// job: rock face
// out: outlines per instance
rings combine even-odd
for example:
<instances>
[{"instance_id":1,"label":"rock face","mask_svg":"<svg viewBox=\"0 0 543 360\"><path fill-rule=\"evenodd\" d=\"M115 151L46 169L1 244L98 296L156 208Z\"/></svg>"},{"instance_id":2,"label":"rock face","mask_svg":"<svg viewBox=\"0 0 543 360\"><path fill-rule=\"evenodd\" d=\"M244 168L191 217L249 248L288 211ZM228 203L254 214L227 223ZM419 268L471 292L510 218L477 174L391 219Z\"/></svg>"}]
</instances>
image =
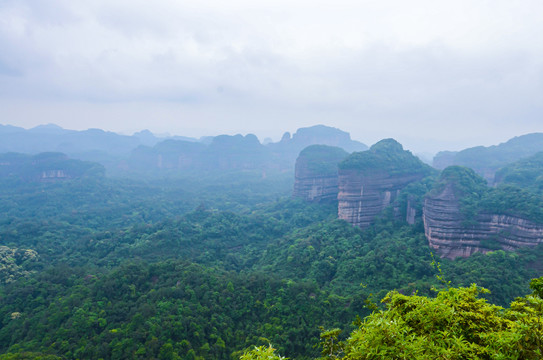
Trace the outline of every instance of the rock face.
<instances>
[{"instance_id":1,"label":"rock face","mask_svg":"<svg viewBox=\"0 0 543 360\"><path fill-rule=\"evenodd\" d=\"M348 153L341 148L322 145L313 145L303 149L296 161L295 170L295 180L293 196L309 201L321 202L324 201L336 201L338 194L338 163L347 157Z\"/></svg>"},{"instance_id":2,"label":"rock face","mask_svg":"<svg viewBox=\"0 0 543 360\"><path fill-rule=\"evenodd\" d=\"M406 215L405 220L408 224L413 225L415 224L417 214L417 210L416 209L413 205L413 201L410 199L408 199L406 209Z\"/></svg>"},{"instance_id":3,"label":"rock face","mask_svg":"<svg viewBox=\"0 0 543 360\"><path fill-rule=\"evenodd\" d=\"M422 178L421 174L412 174L400 176L395 176L385 171L361 172L354 170L341 170L339 177L338 210L338 217L356 226L363 228L372 224L374 220L383 210L394 202L402 189L407 185Z\"/></svg>"},{"instance_id":4,"label":"rock face","mask_svg":"<svg viewBox=\"0 0 543 360\"><path fill-rule=\"evenodd\" d=\"M392 204L404 187L411 183L419 180L428 175L432 170L409 152L403 150L402 146L393 139L385 139L372 146L366 153L354 153L339 165L338 217L356 226L363 228L371 225L375 218L388 206Z\"/></svg>"},{"instance_id":5,"label":"rock face","mask_svg":"<svg viewBox=\"0 0 543 360\"><path fill-rule=\"evenodd\" d=\"M523 247L534 247L543 241L543 225L518 217L496 214L480 214L470 221L470 225L466 225L464 218L460 210L460 203L455 193L453 184L449 182L441 192L427 196L424 203L423 214L425 233L431 247L442 257L453 259L457 257L467 257L476 252L486 252L499 249L508 250L513 250Z\"/></svg>"},{"instance_id":6,"label":"rock face","mask_svg":"<svg viewBox=\"0 0 543 360\"><path fill-rule=\"evenodd\" d=\"M40 179L44 181L46 180L57 179L65 179L73 177L65 171L61 169L50 169L48 170L43 170L41 174Z\"/></svg>"}]
</instances>

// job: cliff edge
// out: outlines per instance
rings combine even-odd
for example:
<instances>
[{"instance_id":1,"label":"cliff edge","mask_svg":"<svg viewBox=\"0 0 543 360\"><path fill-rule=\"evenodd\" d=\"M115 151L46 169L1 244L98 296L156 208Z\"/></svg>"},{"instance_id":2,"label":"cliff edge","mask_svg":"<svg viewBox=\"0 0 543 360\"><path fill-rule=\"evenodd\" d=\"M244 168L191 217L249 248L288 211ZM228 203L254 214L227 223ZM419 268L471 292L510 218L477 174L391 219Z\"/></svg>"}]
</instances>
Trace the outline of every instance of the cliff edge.
<instances>
[{"instance_id":1,"label":"cliff edge","mask_svg":"<svg viewBox=\"0 0 543 360\"><path fill-rule=\"evenodd\" d=\"M313 201L317 202L324 201L333 201L337 200L338 190L338 164L349 155L346 151L338 147L322 145L312 145L301 151L296 161L295 170L295 179L293 196L309 201Z\"/></svg>"},{"instance_id":2,"label":"cliff edge","mask_svg":"<svg viewBox=\"0 0 543 360\"><path fill-rule=\"evenodd\" d=\"M431 168L409 152L404 150L401 144L393 139L384 139L374 145L367 152L357 152L352 154L339 164L338 195L338 217L356 226L363 228L371 225L377 216L388 206L392 204L404 187L427 176L433 172Z\"/></svg>"},{"instance_id":3,"label":"cliff edge","mask_svg":"<svg viewBox=\"0 0 543 360\"><path fill-rule=\"evenodd\" d=\"M487 252L495 250L513 250L523 247L534 247L543 241L543 225L526 217L509 213L504 209L511 209L510 200L503 198L504 211L498 211L486 205L502 193L495 189L487 189L483 179L476 175L474 171L470 169L456 166L452 166L444 170L435 188L425 198L423 209L423 217L425 234L430 246L442 257L453 259L457 257L467 257L476 252Z\"/></svg>"}]
</instances>

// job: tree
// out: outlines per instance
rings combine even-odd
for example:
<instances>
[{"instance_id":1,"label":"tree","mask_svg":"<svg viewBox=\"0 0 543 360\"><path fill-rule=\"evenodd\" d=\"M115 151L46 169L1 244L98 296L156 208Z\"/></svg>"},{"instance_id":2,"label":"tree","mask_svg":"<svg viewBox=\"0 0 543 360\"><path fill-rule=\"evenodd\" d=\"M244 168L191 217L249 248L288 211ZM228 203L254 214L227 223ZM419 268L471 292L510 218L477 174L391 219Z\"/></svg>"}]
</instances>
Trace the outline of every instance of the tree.
<instances>
[{"instance_id":1,"label":"tree","mask_svg":"<svg viewBox=\"0 0 543 360\"><path fill-rule=\"evenodd\" d=\"M382 300L386 305L386 310L378 310L369 315L340 347L345 354L344 359L506 359L541 359L543 355L542 341L543 337L543 277L531 281L532 294L522 298L517 298L505 312L502 307L490 304L478 296L489 291L475 285L465 288L449 288L439 291L435 299L416 295L404 295L395 291L391 292ZM331 354L327 359L333 359L335 355Z\"/></svg>"},{"instance_id":2,"label":"tree","mask_svg":"<svg viewBox=\"0 0 543 360\"><path fill-rule=\"evenodd\" d=\"M263 346L258 347L254 347L254 349L246 350L240 358L240 360L286 360L287 358L281 356L276 354L274 349L271 344L267 347Z\"/></svg>"}]
</instances>

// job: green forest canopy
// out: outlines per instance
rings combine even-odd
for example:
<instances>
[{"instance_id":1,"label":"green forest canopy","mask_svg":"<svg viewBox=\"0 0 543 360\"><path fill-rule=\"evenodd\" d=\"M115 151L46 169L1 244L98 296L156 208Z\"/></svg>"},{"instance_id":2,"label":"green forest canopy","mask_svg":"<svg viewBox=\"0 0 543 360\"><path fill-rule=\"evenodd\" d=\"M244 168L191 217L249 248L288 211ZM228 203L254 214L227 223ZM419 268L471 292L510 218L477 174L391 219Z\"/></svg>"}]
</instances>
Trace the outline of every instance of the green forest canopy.
<instances>
[{"instance_id":1,"label":"green forest canopy","mask_svg":"<svg viewBox=\"0 0 543 360\"><path fill-rule=\"evenodd\" d=\"M399 175L409 173L420 173L426 176L433 172L432 168L424 163L410 152L403 149L402 145L393 139L384 139L371 146L369 150L362 152L354 152L339 164L339 169L344 170L348 170L367 171L379 169L390 174Z\"/></svg>"},{"instance_id":2,"label":"green forest canopy","mask_svg":"<svg viewBox=\"0 0 543 360\"><path fill-rule=\"evenodd\" d=\"M382 301L386 306L386 310L376 310L369 316L358 322L358 326L344 342L338 339L339 330L326 331L321 334L322 359L334 359L341 358L346 360L379 359L532 359L542 359L543 352L543 277L531 281L532 294L513 301L507 310L491 304L478 296L489 291L475 285L458 288L449 287L438 292L436 297L432 298L416 295L405 295L395 291L390 292ZM248 349L240 359L245 360L282 359L271 346Z\"/></svg>"},{"instance_id":3,"label":"green forest canopy","mask_svg":"<svg viewBox=\"0 0 543 360\"><path fill-rule=\"evenodd\" d=\"M195 179L183 178L151 181L119 180L97 177L42 184L0 182L0 238L4 246L0 260L0 350L5 358L21 358L33 356L71 358L93 358L226 359L239 358L246 348L287 355L296 359L318 358L319 326L329 329L342 329L345 335L359 330L351 324L357 315L364 317L371 314L364 304L368 299L385 297L390 291L389 299L397 299L429 309L442 305L449 295L442 295L442 304L435 303L431 287L439 284L431 266L432 258L420 219L412 227L398 220L390 208L369 229L361 230L337 219L337 208L332 204L309 204L289 198L293 179L282 176L262 178L262 173L238 172ZM496 251L453 261L443 259L441 267L457 290L456 294L479 304L482 298L500 306L507 306L517 297L528 293L528 280L541 275L543 251L541 247L513 252ZM398 201L414 198L418 205L432 184L431 177L405 188ZM476 199L477 209L496 192L468 174L468 179L485 190ZM531 192L511 193L506 202L523 203L522 196ZM328 350L334 335L342 342L346 339L333 330L323 341ZM469 291L471 282L490 289L491 294ZM400 149L392 142L385 141L373 150L390 145L393 152ZM269 349L269 342L277 346L277 350ZM460 175L466 175L466 170L457 169Z\"/></svg>"}]
</instances>

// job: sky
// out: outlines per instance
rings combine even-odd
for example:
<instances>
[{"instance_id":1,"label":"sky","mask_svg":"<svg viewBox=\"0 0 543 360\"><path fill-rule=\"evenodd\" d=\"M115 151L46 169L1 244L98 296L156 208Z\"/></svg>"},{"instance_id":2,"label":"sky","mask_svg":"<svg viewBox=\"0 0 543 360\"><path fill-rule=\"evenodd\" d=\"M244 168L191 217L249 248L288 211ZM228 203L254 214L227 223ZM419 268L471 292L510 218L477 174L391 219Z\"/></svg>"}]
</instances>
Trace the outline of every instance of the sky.
<instances>
[{"instance_id":1,"label":"sky","mask_svg":"<svg viewBox=\"0 0 543 360\"><path fill-rule=\"evenodd\" d=\"M128 134L147 128L154 133L199 137L205 135L251 133L277 141L285 131L294 132L301 127L323 124L350 132L352 138L370 145L383 138L394 138L413 151L459 150L469 146L497 144L515 136L543 130L543 1L517 0L380 0L336 1L232 0L227 1L187 0L0 0L0 123L30 128L41 124L54 123L68 129L98 128Z\"/></svg>"}]
</instances>

